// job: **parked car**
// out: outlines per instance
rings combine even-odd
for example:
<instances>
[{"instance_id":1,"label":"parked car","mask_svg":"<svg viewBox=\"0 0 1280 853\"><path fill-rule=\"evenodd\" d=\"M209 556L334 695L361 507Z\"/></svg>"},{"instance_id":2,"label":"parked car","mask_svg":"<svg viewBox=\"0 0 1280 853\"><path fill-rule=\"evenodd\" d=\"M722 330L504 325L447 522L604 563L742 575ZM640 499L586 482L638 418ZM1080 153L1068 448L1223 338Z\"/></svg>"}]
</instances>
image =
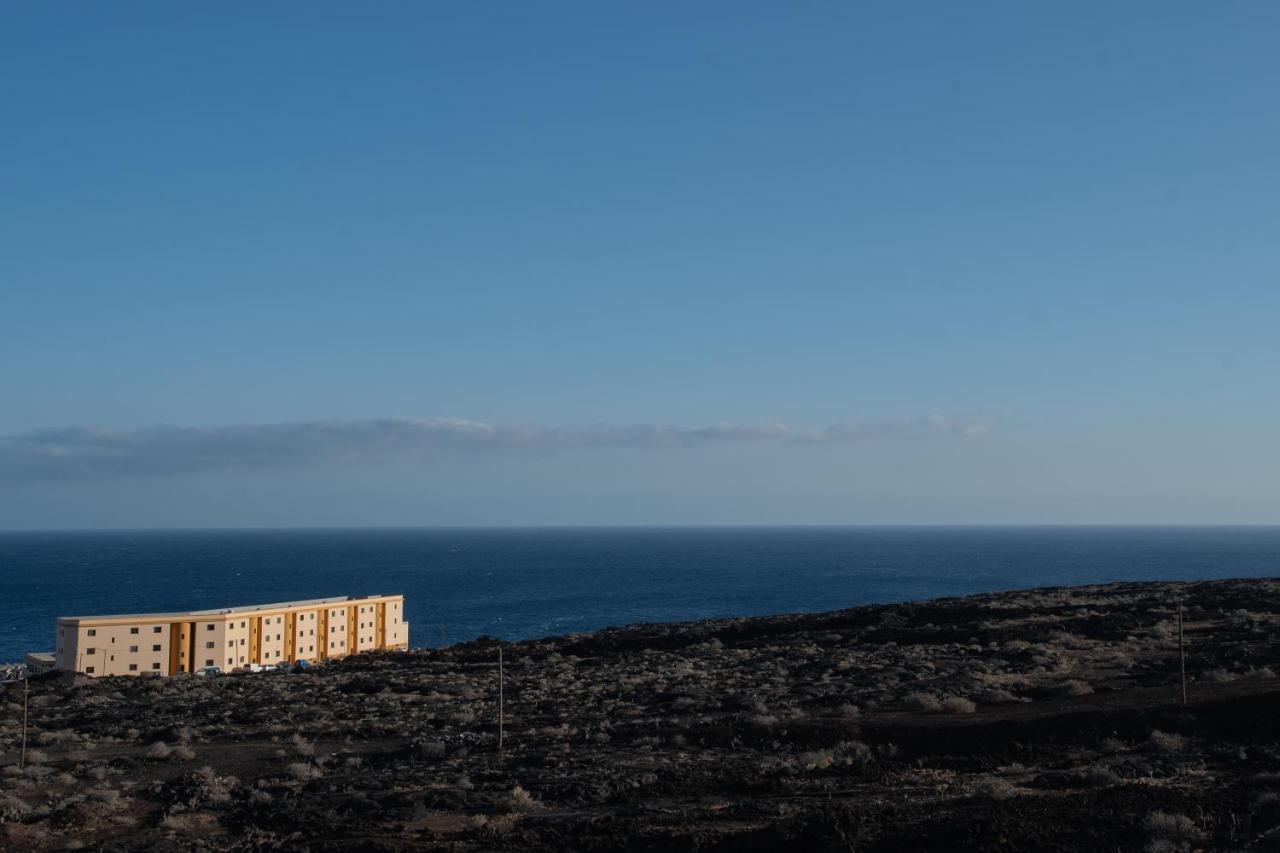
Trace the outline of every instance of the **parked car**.
<instances>
[{"instance_id":1,"label":"parked car","mask_svg":"<svg viewBox=\"0 0 1280 853\"><path fill-rule=\"evenodd\" d=\"M213 677L222 675L222 671L220 667L216 666L206 666L196 670L196 675L207 677Z\"/></svg>"},{"instance_id":2,"label":"parked car","mask_svg":"<svg viewBox=\"0 0 1280 853\"><path fill-rule=\"evenodd\" d=\"M258 673L266 671L270 668L270 665L264 665L256 663L250 663L244 668L246 672L253 673Z\"/></svg>"},{"instance_id":3,"label":"parked car","mask_svg":"<svg viewBox=\"0 0 1280 853\"><path fill-rule=\"evenodd\" d=\"M300 672L308 670L311 666L307 660L299 658L293 666L293 672Z\"/></svg>"}]
</instances>

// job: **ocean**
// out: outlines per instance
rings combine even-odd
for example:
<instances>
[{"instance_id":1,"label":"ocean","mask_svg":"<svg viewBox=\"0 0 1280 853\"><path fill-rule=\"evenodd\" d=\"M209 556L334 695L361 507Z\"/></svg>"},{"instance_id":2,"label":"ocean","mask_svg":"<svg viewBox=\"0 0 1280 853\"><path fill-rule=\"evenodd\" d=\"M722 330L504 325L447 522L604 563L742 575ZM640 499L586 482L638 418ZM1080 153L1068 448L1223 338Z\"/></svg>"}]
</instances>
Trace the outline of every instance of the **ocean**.
<instances>
[{"instance_id":1,"label":"ocean","mask_svg":"<svg viewBox=\"0 0 1280 853\"><path fill-rule=\"evenodd\" d=\"M56 616L201 609L353 594L404 593L413 646L439 646L487 635L511 640L591 630L630 623L828 610L860 605L1028 587L1133 580L1179 580L1280 575L1280 527L1012 527L1008 528L856 527L729 528L379 529L78 532L0 532L0 662L19 660L26 651L51 650Z\"/></svg>"}]
</instances>

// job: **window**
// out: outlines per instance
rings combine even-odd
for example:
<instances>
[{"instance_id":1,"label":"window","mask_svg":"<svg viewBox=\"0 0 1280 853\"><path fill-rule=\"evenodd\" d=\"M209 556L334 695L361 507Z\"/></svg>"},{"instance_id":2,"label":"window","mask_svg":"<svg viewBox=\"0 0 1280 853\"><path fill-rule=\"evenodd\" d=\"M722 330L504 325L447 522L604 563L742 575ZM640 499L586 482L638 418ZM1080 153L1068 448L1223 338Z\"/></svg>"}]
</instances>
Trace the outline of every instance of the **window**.
<instances>
[{"instance_id":1,"label":"window","mask_svg":"<svg viewBox=\"0 0 1280 853\"><path fill-rule=\"evenodd\" d=\"M85 672L88 674L93 674L95 671L95 667L91 666L89 666L85 668Z\"/></svg>"},{"instance_id":2,"label":"window","mask_svg":"<svg viewBox=\"0 0 1280 853\"><path fill-rule=\"evenodd\" d=\"M242 629L245 628L247 623L244 621L241 622L241 627Z\"/></svg>"},{"instance_id":3,"label":"window","mask_svg":"<svg viewBox=\"0 0 1280 853\"><path fill-rule=\"evenodd\" d=\"M241 638L239 642L241 646L242 645L245 645L245 641L246 642L244 638Z\"/></svg>"},{"instance_id":4,"label":"window","mask_svg":"<svg viewBox=\"0 0 1280 853\"><path fill-rule=\"evenodd\" d=\"M157 626L153 627L153 633L162 633L162 627L160 626Z\"/></svg>"},{"instance_id":5,"label":"window","mask_svg":"<svg viewBox=\"0 0 1280 853\"><path fill-rule=\"evenodd\" d=\"M139 633L139 628L137 627L131 627L130 630L130 634L134 634L135 635Z\"/></svg>"},{"instance_id":6,"label":"window","mask_svg":"<svg viewBox=\"0 0 1280 853\"><path fill-rule=\"evenodd\" d=\"M97 652L96 648L90 648L86 649L86 654L89 655L93 655Z\"/></svg>"},{"instance_id":7,"label":"window","mask_svg":"<svg viewBox=\"0 0 1280 853\"><path fill-rule=\"evenodd\" d=\"M138 664L134 663L130 663L132 664L129 664L129 671L137 671L138 669Z\"/></svg>"},{"instance_id":8,"label":"window","mask_svg":"<svg viewBox=\"0 0 1280 853\"><path fill-rule=\"evenodd\" d=\"M161 645L159 644L155 644L151 647L153 652L157 652L161 651Z\"/></svg>"},{"instance_id":9,"label":"window","mask_svg":"<svg viewBox=\"0 0 1280 853\"><path fill-rule=\"evenodd\" d=\"M228 647L234 647L235 643L235 641L233 640L229 640L228 643Z\"/></svg>"},{"instance_id":10,"label":"window","mask_svg":"<svg viewBox=\"0 0 1280 853\"><path fill-rule=\"evenodd\" d=\"M308 652L310 652L314 651L314 647L313 645L309 645L308 648Z\"/></svg>"},{"instance_id":11,"label":"window","mask_svg":"<svg viewBox=\"0 0 1280 853\"><path fill-rule=\"evenodd\" d=\"M282 635L281 634L277 634L276 636L276 640L279 641L282 639Z\"/></svg>"},{"instance_id":12,"label":"window","mask_svg":"<svg viewBox=\"0 0 1280 853\"><path fill-rule=\"evenodd\" d=\"M136 645L132 645L128 648L131 653L135 653L138 651L139 647Z\"/></svg>"},{"instance_id":13,"label":"window","mask_svg":"<svg viewBox=\"0 0 1280 853\"><path fill-rule=\"evenodd\" d=\"M87 630L87 636L91 637L96 636L96 629L91 628Z\"/></svg>"},{"instance_id":14,"label":"window","mask_svg":"<svg viewBox=\"0 0 1280 853\"><path fill-rule=\"evenodd\" d=\"M212 666L215 664L214 663L213 659L206 659L205 664L207 666Z\"/></svg>"},{"instance_id":15,"label":"window","mask_svg":"<svg viewBox=\"0 0 1280 853\"><path fill-rule=\"evenodd\" d=\"M215 627L212 623L208 623L207 622L206 627L208 631L213 631Z\"/></svg>"},{"instance_id":16,"label":"window","mask_svg":"<svg viewBox=\"0 0 1280 853\"><path fill-rule=\"evenodd\" d=\"M227 658L227 663L230 667L234 662L233 658Z\"/></svg>"},{"instance_id":17,"label":"window","mask_svg":"<svg viewBox=\"0 0 1280 853\"><path fill-rule=\"evenodd\" d=\"M215 643L213 641L209 641L205 644L207 649L211 649L215 647Z\"/></svg>"},{"instance_id":18,"label":"window","mask_svg":"<svg viewBox=\"0 0 1280 853\"><path fill-rule=\"evenodd\" d=\"M152 670L159 670L161 667L160 663L156 662L152 662Z\"/></svg>"}]
</instances>

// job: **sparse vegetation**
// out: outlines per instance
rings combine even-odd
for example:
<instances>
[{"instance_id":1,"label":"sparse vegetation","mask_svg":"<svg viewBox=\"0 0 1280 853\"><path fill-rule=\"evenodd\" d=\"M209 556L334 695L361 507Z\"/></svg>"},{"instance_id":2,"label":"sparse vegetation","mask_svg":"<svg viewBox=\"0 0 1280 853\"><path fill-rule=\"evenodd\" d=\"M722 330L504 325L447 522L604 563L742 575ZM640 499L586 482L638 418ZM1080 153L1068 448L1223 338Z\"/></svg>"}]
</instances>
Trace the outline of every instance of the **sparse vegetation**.
<instances>
[{"instance_id":1,"label":"sparse vegetation","mask_svg":"<svg viewBox=\"0 0 1280 853\"><path fill-rule=\"evenodd\" d=\"M613 849L693 836L732 849L730 834L769 825L797 849L865 849L961 849L977 833L1006 839L1008 849L1031 849L1054 833L1081 849L1252 849L1250 839L1280 827L1280 782L1267 736L1280 705L1271 670L1280 619L1280 586L1270 581L1223 581L1189 586L1143 585L1004 593L967 599L869 607L835 613L643 626L521 643L507 651L505 750L497 752L493 641L415 653L360 656L304 673L143 680L55 677L33 680L27 764L18 769L13 692L0 696L0 850L172 849L197 836L214 849L356 848L366 840L411 837L413 846L464 853L495 848L572 849L608 833ZM1178 706L1176 651L1168 620L1179 599L1193 612L1191 709ZM1024 821L1034 803L1035 827Z\"/></svg>"}]
</instances>

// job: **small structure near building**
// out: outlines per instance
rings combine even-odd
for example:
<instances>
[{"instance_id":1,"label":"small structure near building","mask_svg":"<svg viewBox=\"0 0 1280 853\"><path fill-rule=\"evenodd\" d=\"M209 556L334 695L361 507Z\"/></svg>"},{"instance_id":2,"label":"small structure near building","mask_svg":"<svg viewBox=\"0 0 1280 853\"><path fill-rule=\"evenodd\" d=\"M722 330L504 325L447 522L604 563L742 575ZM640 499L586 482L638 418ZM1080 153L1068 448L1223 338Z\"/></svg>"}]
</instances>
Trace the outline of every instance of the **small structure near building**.
<instances>
[{"instance_id":1,"label":"small structure near building","mask_svg":"<svg viewBox=\"0 0 1280 853\"><path fill-rule=\"evenodd\" d=\"M215 667L224 672L248 668L253 664L295 664L301 661L317 662L375 650L407 650L409 625L404 619L402 595L345 597L174 613L79 617L61 617L57 620L56 651L52 654L35 653L27 658L51 659L53 668L90 675L175 675Z\"/></svg>"},{"instance_id":2,"label":"small structure near building","mask_svg":"<svg viewBox=\"0 0 1280 853\"><path fill-rule=\"evenodd\" d=\"M56 658L53 653L43 652L32 652L25 655L25 664L29 672L34 675L50 671L56 668Z\"/></svg>"}]
</instances>

